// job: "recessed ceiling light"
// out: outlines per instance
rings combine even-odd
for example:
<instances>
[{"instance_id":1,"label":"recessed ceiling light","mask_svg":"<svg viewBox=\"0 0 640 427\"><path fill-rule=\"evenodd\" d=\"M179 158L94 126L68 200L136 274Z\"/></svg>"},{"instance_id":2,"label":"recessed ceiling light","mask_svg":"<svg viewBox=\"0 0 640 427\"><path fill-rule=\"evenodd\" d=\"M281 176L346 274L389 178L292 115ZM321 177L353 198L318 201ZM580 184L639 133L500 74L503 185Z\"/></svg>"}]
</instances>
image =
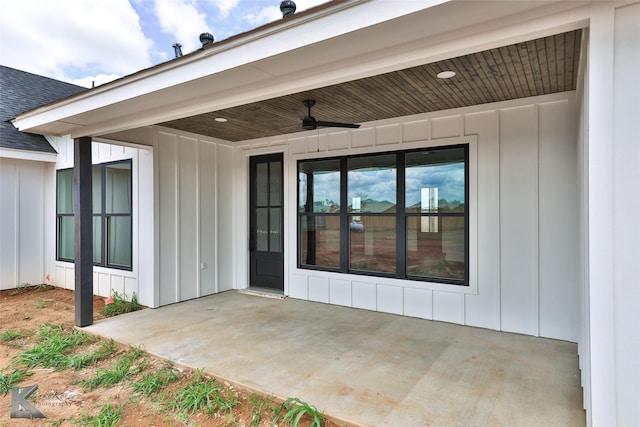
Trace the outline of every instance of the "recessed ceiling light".
<instances>
[{"instance_id":1,"label":"recessed ceiling light","mask_svg":"<svg viewBox=\"0 0 640 427\"><path fill-rule=\"evenodd\" d=\"M221 117L218 117L214 119L216 122L220 122L223 123L229 121L225 118Z\"/></svg>"},{"instance_id":2,"label":"recessed ceiling light","mask_svg":"<svg viewBox=\"0 0 640 427\"><path fill-rule=\"evenodd\" d=\"M437 78L444 79L446 79L454 77L456 74L455 72L450 70L445 70L447 71L443 71L437 74Z\"/></svg>"}]
</instances>

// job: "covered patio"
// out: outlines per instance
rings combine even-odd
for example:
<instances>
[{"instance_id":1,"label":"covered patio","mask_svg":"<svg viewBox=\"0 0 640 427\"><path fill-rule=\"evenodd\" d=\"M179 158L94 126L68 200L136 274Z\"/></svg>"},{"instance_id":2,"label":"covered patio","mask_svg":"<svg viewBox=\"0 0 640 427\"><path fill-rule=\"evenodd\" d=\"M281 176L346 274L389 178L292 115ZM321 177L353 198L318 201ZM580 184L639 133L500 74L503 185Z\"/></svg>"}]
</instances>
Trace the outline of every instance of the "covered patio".
<instances>
[{"instance_id":1,"label":"covered patio","mask_svg":"<svg viewBox=\"0 0 640 427\"><path fill-rule=\"evenodd\" d=\"M193 368L203 369L209 374L237 385L281 398L297 397L315 406L334 419L355 425L378 426L421 426L524 425L572 426L585 424L576 344L540 338L286 298L265 297L236 291L228 292L99 321L83 330L123 343L138 346L153 354Z\"/></svg>"}]
</instances>

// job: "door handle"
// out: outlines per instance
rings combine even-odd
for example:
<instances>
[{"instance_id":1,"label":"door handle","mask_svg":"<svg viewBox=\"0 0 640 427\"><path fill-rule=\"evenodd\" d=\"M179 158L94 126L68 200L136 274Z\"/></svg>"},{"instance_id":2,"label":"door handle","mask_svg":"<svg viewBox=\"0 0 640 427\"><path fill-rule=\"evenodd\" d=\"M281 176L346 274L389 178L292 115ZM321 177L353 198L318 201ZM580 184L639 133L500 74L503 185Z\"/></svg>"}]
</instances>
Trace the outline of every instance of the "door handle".
<instances>
[{"instance_id":1,"label":"door handle","mask_svg":"<svg viewBox=\"0 0 640 427\"><path fill-rule=\"evenodd\" d=\"M257 247L256 234L255 228L251 228L249 240L249 250L251 251L255 251Z\"/></svg>"}]
</instances>

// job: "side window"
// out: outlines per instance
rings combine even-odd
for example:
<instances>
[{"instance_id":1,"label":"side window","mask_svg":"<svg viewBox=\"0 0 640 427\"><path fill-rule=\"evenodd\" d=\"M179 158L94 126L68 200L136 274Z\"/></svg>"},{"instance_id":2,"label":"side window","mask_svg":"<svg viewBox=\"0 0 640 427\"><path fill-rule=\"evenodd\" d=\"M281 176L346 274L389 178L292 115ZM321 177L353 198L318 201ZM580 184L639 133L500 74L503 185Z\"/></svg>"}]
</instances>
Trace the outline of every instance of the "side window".
<instances>
[{"instance_id":1,"label":"side window","mask_svg":"<svg viewBox=\"0 0 640 427\"><path fill-rule=\"evenodd\" d=\"M132 269L132 177L131 160L117 162L94 165L92 177L93 233L93 253L94 265L112 268ZM73 206L73 169L57 170L56 214L57 218L57 260L73 262L75 258L75 236Z\"/></svg>"}]
</instances>

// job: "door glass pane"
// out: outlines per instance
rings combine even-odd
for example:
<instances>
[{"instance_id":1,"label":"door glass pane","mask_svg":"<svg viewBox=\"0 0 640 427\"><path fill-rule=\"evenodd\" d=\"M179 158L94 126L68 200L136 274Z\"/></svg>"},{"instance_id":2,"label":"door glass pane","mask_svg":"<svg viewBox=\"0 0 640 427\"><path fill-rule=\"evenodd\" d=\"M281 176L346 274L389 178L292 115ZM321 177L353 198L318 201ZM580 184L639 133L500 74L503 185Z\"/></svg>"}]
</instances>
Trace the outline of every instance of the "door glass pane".
<instances>
[{"instance_id":1,"label":"door glass pane","mask_svg":"<svg viewBox=\"0 0 640 427\"><path fill-rule=\"evenodd\" d=\"M406 211L415 213L464 212L465 190L465 157L464 148L457 148L433 150L407 153L405 158L406 164L405 192L406 198Z\"/></svg>"},{"instance_id":2,"label":"door glass pane","mask_svg":"<svg viewBox=\"0 0 640 427\"><path fill-rule=\"evenodd\" d=\"M58 259L75 260L75 241L74 216L63 216L59 218L58 255Z\"/></svg>"},{"instance_id":3,"label":"door glass pane","mask_svg":"<svg viewBox=\"0 0 640 427\"><path fill-rule=\"evenodd\" d=\"M281 243L282 239L281 226L281 208L270 208L270 226L269 228L270 252L281 252L282 250Z\"/></svg>"},{"instance_id":4,"label":"door glass pane","mask_svg":"<svg viewBox=\"0 0 640 427\"><path fill-rule=\"evenodd\" d=\"M396 271L396 218L392 216L363 215L363 216L350 216L350 269L374 272L383 272L392 273Z\"/></svg>"},{"instance_id":5,"label":"door glass pane","mask_svg":"<svg viewBox=\"0 0 640 427\"><path fill-rule=\"evenodd\" d=\"M300 234L301 238L300 245L300 264L332 268L340 268L340 216L304 216L300 218Z\"/></svg>"},{"instance_id":6,"label":"door glass pane","mask_svg":"<svg viewBox=\"0 0 640 427\"><path fill-rule=\"evenodd\" d=\"M268 186L269 182L268 180L269 176L268 171L268 163L258 163L256 166L255 187L256 185L256 201L258 206L268 206L268 193L269 189Z\"/></svg>"},{"instance_id":7,"label":"door glass pane","mask_svg":"<svg viewBox=\"0 0 640 427\"><path fill-rule=\"evenodd\" d=\"M102 216L94 216L93 219L93 263L102 263Z\"/></svg>"},{"instance_id":8,"label":"door glass pane","mask_svg":"<svg viewBox=\"0 0 640 427\"><path fill-rule=\"evenodd\" d=\"M391 155L369 156L352 158L348 160L348 194L347 199L349 212L396 213L396 154Z\"/></svg>"},{"instance_id":9,"label":"door glass pane","mask_svg":"<svg viewBox=\"0 0 640 427\"><path fill-rule=\"evenodd\" d=\"M105 170L106 189L105 191L106 213L118 213L127 214L131 212L131 175L130 162L121 163L106 165Z\"/></svg>"},{"instance_id":10,"label":"door glass pane","mask_svg":"<svg viewBox=\"0 0 640 427\"><path fill-rule=\"evenodd\" d=\"M258 251L269 251L269 208L256 208L256 242Z\"/></svg>"},{"instance_id":11,"label":"door glass pane","mask_svg":"<svg viewBox=\"0 0 640 427\"><path fill-rule=\"evenodd\" d=\"M337 159L313 161L299 163L299 181L298 189L299 193L299 212L327 212L336 213L340 211L340 161Z\"/></svg>"},{"instance_id":12,"label":"door glass pane","mask_svg":"<svg viewBox=\"0 0 640 427\"><path fill-rule=\"evenodd\" d=\"M407 275L428 278L437 278L463 281L465 277L465 234L464 230L465 222L463 216L429 216L424 215L407 217Z\"/></svg>"},{"instance_id":13,"label":"door glass pane","mask_svg":"<svg viewBox=\"0 0 640 427\"><path fill-rule=\"evenodd\" d=\"M57 171L57 214L73 214L73 169L67 169Z\"/></svg>"},{"instance_id":14,"label":"door glass pane","mask_svg":"<svg viewBox=\"0 0 640 427\"><path fill-rule=\"evenodd\" d=\"M108 240L108 253L107 264L115 266L126 267L131 267L131 216L112 216L108 218L107 228Z\"/></svg>"},{"instance_id":15,"label":"door glass pane","mask_svg":"<svg viewBox=\"0 0 640 427\"><path fill-rule=\"evenodd\" d=\"M269 170L269 180L270 202L270 206L282 206L282 182L281 178L282 172L282 163L279 161L275 162L271 162Z\"/></svg>"}]
</instances>

